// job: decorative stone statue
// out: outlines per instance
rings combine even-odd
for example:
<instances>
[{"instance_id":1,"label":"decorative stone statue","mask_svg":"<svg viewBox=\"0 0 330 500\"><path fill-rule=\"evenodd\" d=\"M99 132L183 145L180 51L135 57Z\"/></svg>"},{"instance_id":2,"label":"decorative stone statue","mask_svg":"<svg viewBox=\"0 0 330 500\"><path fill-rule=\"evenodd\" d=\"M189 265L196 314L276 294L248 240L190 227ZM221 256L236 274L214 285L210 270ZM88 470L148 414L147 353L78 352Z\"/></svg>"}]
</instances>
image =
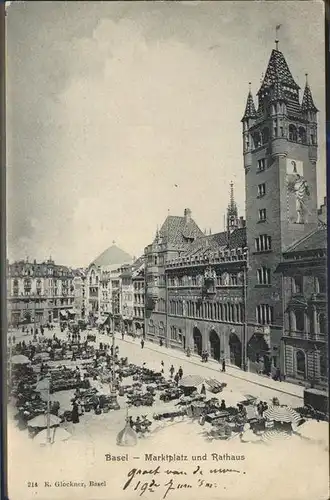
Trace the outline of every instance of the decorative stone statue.
<instances>
[{"instance_id":1,"label":"decorative stone statue","mask_svg":"<svg viewBox=\"0 0 330 500\"><path fill-rule=\"evenodd\" d=\"M306 197L310 196L309 188L306 180L300 174L296 173L296 177L294 181L289 184L288 188L290 192L294 193L296 201L296 215L297 213L296 222L298 224L304 224L305 206L304 202Z\"/></svg>"}]
</instances>

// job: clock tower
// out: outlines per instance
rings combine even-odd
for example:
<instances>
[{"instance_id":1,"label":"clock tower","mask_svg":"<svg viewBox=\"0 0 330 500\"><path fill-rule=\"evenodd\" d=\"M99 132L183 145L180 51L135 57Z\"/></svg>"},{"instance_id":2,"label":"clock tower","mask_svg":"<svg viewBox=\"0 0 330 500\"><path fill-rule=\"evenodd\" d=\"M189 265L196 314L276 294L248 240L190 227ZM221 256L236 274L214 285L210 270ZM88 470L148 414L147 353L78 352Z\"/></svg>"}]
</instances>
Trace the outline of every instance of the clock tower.
<instances>
[{"instance_id":1,"label":"clock tower","mask_svg":"<svg viewBox=\"0 0 330 500\"><path fill-rule=\"evenodd\" d=\"M317 109L314 103L307 77L302 98L300 100L300 88L294 79L283 54L278 48L278 41L272 51L265 74L257 94L257 106L255 104L250 87L248 94L244 115L241 121L243 128L243 151L245 175L247 244L249 252L249 259L247 295L247 314L248 318L247 337L248 345L247 354L251 361L263 360L267 363L279 366L280 339L282 335L283 315L281 277L274 272L282 257L282 253L291 245L316 229L318 224L317 209L316 174L317 150Z\"/></svg>"}]
</instances>

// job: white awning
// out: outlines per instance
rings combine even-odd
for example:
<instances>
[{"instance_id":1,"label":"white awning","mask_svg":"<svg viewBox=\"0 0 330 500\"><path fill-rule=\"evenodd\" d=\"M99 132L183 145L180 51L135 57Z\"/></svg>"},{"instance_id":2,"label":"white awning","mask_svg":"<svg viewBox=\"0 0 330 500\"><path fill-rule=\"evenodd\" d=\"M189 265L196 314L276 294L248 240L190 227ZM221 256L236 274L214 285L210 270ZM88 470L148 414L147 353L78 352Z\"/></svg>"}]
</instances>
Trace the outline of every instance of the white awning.
<instances>
[{"instance_id":1,"label":"white awning","mask_svg":"<svg viewBox=\"0 0 330 500\"><path fill-rule=\"evenodd\" d=\"M67 316L67 312L63 310L60 310L60 314L62 317L66 317Z\"/></svg>"}]
</instances>

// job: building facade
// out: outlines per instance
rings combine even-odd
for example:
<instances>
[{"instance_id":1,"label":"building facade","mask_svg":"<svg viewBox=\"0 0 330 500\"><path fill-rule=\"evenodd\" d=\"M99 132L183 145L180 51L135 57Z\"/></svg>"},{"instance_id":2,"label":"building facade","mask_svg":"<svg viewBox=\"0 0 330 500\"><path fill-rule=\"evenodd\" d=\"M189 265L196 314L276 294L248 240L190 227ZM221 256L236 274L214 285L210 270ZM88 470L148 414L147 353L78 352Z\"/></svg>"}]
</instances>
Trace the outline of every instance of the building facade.
<instances>
[{"instance_id":1,"label":"building facade","mask_svg":"<svg viewBox=\"0 0 330 500\"><path fill-rule=\"evenodd\" d=\"M327 285L326 281L327 269L327 233L326 228L320 228L303 239L291 246L283 255L283 260L277 269L282 278L284 294L284 325L283 338L284 372L286 379L326 387L328 383L328 366L327 362L328 348Z\"/></svg>"},{"instance_id":2,"label":"building facade","mask_svg":"<svg viewBox=\"0 0 330 500\"><path fill-rule=\"evenodd\" d=\"M325 263L319 264L320 255L326 248L311 247L308 256L301 257L299 248L305 240L313 241L320 225L326 222L326 200L320 210L317 209L316 165L317 161L317 111L307 78L302 97L283 54L277 47L272 51L266 71L257 94L257 107L249 90L243 119L243 150L246 198L246 223L239 217L231 185L231 194L227 212L227 228L226 232L205 236L192 218L190 209L186 209L183 217L168 216L152 244L145 248L145 277L146 281L145 330L148 339L182 349L192 348L197 354L206 349L214 359L224 359L246 370L259 371L261 366L264 373L270 374L279 369L282 374L294 379L310 377L313 370L319 383L325 375L326 314L325 297L320 290L324 290ZM303 269L307 274L303 279L308 311L314 311L311 326L307 314L293 313L292 280L299 280ZM282 262L287 263L282 275L278 270Z\"/></svg>"},{"instance_id":3,"label":"building facade","mask_svg":"<svg viewBox=\"0 0 330 500\"><path fill-rule=\"evenodd\" d=\"M132 278L133 286L133 306L134 310L133 319L133 329L135 334L139 336L145 336L145 329L144 321L145 317L145 272L144 255L134 263L133 268Z\"/></svg>"},{"instance_id":4,"label":"building facade","mask_svg":"<svg viewBox=\"0 0 330 500\"><path fill-rule=\"evenodd\" d=\"M203 237L204 233L200 229L192 218L191 210L185 209L183 217L169 215L159 231L157 231L154 241L145 248L144 256L145 260L145 278L146 282L145 287L146 292L145 299L145 332L148 339L155 341L163 337L165 342L168 343L167 319L168 315L167 292L165 271L167 261L177 258L186 251L198 237Z\"/></svg>"},{"instance_id":5,"label":"building facade","mask_svg":"<svg viewBox=\"0 0 330 500\"><path fill-rule=\"evenodd\" d=\"M146 247L146 311L145 326L147 338L156 342L162 341L168 346L185 350L189 349L197 354L207 351L216 360L224 359L240 367L247 362L246 315L246 282L247 260L245 220L239 216L231 184L231 194L227 214L227 230L221 233L205 235L191 218L190 210L186 208L184 217L168 217L152 244Z\"/></svg>"},{"instance_id":6,"label":"building facade","mask_svg":"<svg viewBox=\"0 0 330 500\"><path fill-rule=\"evenodd\" d=\"M132 266L128 266L125 268L120 276L121 286L121 311L124 331L128 334L133 334L134 303L134 293L132 276L133 276Z\"/></svg>"},{"instance_id":7,"label":"building facade","mask_svg":"<svg viewBox=\"0 0 330 500\"><path fill-rule=\"evenodd\" d=\"M73 306L75 314L75 319L80 320L86 320L86 312L87 308L86 299L86 274L83 269L79 269L74 272L73 284L74 290L74 301Z\"/></svg>"},{"instance_id":8,"label":"building facade","mask_svg":"<svg viewBox=\"0 0 330 500\"><path fill-rule=\"evenodd\" d=\"M276 48L272 51L266 72L257 95L259 105L255 106L251 91L249 91L244 115L242 119L243 131L243 150L245 174L247 234L247 245L249 257L247 298L248 340L255 336L262 337L268 347L267 361L282 369L279 355L283 330L283 322L282 279L275 271L282 259L283 254L289 246L317 229L318 222L316 181L317 143L317 112L307 80L301 102L299 97L300 88L293 78L283 54L279 50L276 42Z\"/></svg>"},{"instance_id":9,"label":"building facade","mask_svg":"<svg viewBox=\"0 0 330 500\"><path fill-rule=\"evenodd\" d=\"M35 259L33 262L23 261L18 261L7 265L7 301L8 323L17 326L22 323L26 323L45 324L49 322L71 319L74 317L74 271L65 266L57 265L51 258L45 262L37 263Z\"/></svg>"}]
</instances>

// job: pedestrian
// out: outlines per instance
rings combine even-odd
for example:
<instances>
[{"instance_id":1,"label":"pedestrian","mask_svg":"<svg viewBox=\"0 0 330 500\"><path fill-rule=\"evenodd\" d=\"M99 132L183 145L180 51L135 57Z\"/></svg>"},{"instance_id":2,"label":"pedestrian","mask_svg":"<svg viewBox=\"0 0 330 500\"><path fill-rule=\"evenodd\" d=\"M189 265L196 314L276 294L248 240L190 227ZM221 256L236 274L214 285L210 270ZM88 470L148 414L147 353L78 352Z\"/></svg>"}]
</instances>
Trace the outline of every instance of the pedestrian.
<instances>
[{"instance_id":1,"label":"pedestrian","mask_svg":"<svg viewBox=\"0 0 330 500\"><path fill-rule=\"evenodd\" d=\"M281 381L281 373L279 368L277 368L276 371L276 381L277 379L280 383Z\"/></svg>"},{"instance_id":2,"label":"pedestrian","mask_svg":"<svg viewBox=\"0 0 330 500\"><path fill-rule=\"evenodd\" d=\"M222 372L225 372L226 370L226 366L225 359L223 359L222 362Z\"/></svg>"},{"instance_id":3,"label":"pedestrian","mask_svg":"<svg viewBox=\"0 0 330 500\"><path fill-rule=\"evenodd\" d=\"M178 386L180 378L179 373L176 373L174 377L174 380L177 386Z\"/></svg>"},{"instance_id":4,"label":"pedestrian","mask_svg":"<svg viewBox=\"0 0 330 500\"><path fill-rule=\"evenodd\" d=\"M224 399L221 400L220 409L222 410L226 410L226 404Z\"/></svg>"},{"instance_id":5,"label":"pedestrian","mask_svg":"<svg viewBox=\"0 0 330 500\"><path fill-rule=\"evenodd\" d=\"M169 372L170 370L170 378L173 378L173 375L175 370L173 365L171 365Z\"/></svg>"},{"instance_id":6,"label":"pedestrian","mask_svg":"<svg viewBox=\"0 0 330 500\"><path fill-rule=\"evenodd\" d=\"M201 389L201 395L206 395L206 388L204 384L202 384Z\"/></svg>"},{"instance_id":7,"label":"pedestrian","mask_svg":"<svg viewBox=\"0 0 330 500\"><path fill-rule=\"evenodd\" d=\"M183 374L183 370L181 366L180 365L178 372L178 374L181 381Z\"/></svg>"},{"instance_id":8,"label":"pedestrian","mask_svg":"<svg viewBox=\"0 0 330 500\"><path fill-rule=\"evenodd\" d=\"M122 340L124 340L124 331L122 331L121 336L122 336Z\"/></svg>"},{"instance_id":9,"label":"pedestrian","mask_svg":"<svg viewBox=\"0 0 330 500\"><path fill-rule=\"evenodd\" d=\"M144 340L142 337L141 342L141 347L143 350L144 346Z\"/></svg>"},{"instance_id":10,"label":"pedestrian","mask_svg":"<svg viewBox=\"0 0 330 500\"><path fill-rule=\"evenodd\" d=\"M13 344L17 343L16 342L16 338L14 334L13 336Z\"/></svg>"},{"instance_id":11,"label":"pedestrian","mask_svg":"<svg viewBox=\"0 0 330 500\"><path fill-rule=\"evenodd\" d=\"M163 342L162 338L160 338L159 343L161 347L163 346Z\"/></svg>"},{"instance_id":12,"label":"pedestrian","mask_svg":"<svg viewBox=\"0 0 330 500\"><path fill-rule=\"evenodd\" d=\"M72 422L75 423L79 423L79 413L78 406L76 402L73 403L72 413L71 411L72 417Z\"/></svg>"}]
</instances>

